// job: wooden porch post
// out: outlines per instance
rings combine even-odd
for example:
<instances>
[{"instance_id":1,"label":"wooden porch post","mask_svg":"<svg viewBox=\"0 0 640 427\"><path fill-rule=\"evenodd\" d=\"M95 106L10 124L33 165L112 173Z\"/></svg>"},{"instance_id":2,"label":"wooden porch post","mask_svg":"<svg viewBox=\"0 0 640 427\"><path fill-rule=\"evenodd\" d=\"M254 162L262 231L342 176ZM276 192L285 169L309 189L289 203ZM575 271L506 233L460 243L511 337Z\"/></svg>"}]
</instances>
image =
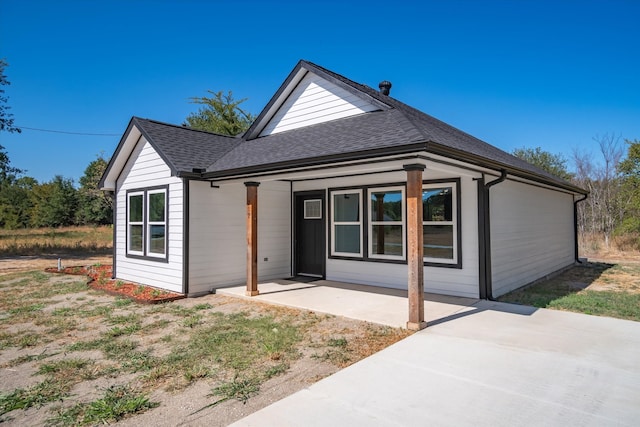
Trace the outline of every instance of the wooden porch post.
<instances>
[{"instance_id":1,"label":"wooden porch post","mask_svg":"<svg viewBox=\"0 0 640 427\"><path fill-rule=\"evenodd\" d=\"M246 211L247 259L247 275L246 296L255 296L259 294L257 282L257 255L258 247L257 234L258 220L257 189L260 183L258 182L245 182L247 193Z\"/></svg>"},{"instance_id":2,"label":"wooden porch post","mask_svg":"<svg viewBox=\"0 0 640 427\"><path fill-rule=\"evenodd\" d=\"M404 165L404 169L407 173L407 249L408 271L408 291L409 319L407 323L407 329L414 330L421 330L427 326L424 317L424 299L423 228L422 181L422 172L426 167L421 164Z\"/></svg>"}]
</instances>

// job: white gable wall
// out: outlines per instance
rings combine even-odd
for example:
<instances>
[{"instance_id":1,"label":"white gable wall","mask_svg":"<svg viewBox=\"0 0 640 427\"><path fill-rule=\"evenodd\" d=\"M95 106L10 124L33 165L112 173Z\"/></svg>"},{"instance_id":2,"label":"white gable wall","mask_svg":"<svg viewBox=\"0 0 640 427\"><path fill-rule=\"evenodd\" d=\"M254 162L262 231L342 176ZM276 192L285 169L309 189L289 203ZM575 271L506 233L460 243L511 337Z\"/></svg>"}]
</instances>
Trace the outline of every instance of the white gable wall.
<instances>
[{"instance_id":1,"label":"white gable wall","mask_svg":"<svg viewBox=\"0 0 640 427\"><path fill-rule=\"evenodd\" d=\"M182 293L183 191L182 180L171 175L170 169L154 149L145 139L141 137L117 180L116 201L117 205L116 214L116 278L161 288ZM168 184L168 262L131 258L126 257L126 210L127 202L126 198L127 190L141 189Z\"/></svg>"},{"instance_id":2,"label":"white gable wall","mask_svg":"<svg viewBox=\"0 0 640 427\"><path fill-rule=\"evenodd\" d=\"M222 185L218 188L211 188L209 183L193 181L190 183L189 274L189 295L208 294L212 289L246 282L246 187L242 183ZM289 277L291 273L291 210L290 183L286 182L264 182L258 188L258 280L266 280Z\"/></svg>"},{"instance_id":3,"label":"white gable wall","mask_svg":"<svg viewBox=\"0 0 640 427\"><path fill-rule=\"evenodd\" d=\"M322 79L309 71L292 92L259 135L264 136L311 125L378 110L379 108L329 81Z\"/></svg>"},{"instance_id":4,"label":"white gable wall","mask_svg":"<svg viewBox=\"0 0 640 427\"><path fill-rule=\"evenodd\" d=\"M507 180L491 188L490 193L493 292L495 298L574 263L574 249L573 196L563 193Z\"/></svg>"}]
</instances>

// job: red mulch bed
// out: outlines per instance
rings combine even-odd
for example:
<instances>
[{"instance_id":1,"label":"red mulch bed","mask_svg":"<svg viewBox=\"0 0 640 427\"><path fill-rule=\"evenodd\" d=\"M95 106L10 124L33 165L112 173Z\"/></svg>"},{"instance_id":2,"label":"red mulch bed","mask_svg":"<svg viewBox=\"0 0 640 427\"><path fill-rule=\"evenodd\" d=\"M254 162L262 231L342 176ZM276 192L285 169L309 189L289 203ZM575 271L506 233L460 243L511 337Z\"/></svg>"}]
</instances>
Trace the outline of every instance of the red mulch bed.
<instances>
[{"instance_id":1,"label":"red mulch bed","mask_svg":"<svg viewBox=\"0 0 640 427\"><path fill-rule=\"evenodd\" d=\"M103 291L108 294L125 297L142 304L154 304L172 301L185 298L185 295L143 285L126 282L115 279L111 279L112 273L112 265L101 265L86 267L82 266L66 267L61 270L54 268L46 268L45 272L75 275L84 275L89 277L88 286L94 289Z\"/></svg>"}]
</instances>

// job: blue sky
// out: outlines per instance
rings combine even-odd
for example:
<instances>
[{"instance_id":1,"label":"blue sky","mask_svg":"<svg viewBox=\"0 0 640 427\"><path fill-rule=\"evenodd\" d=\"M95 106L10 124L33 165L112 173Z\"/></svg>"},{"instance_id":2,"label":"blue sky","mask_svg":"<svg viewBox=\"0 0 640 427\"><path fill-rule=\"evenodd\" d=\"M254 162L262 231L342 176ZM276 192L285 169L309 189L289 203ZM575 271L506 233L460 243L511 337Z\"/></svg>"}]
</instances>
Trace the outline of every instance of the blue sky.
<instances>
[{"instance_id":1,"label":"blue sky","mask_svg":"<svg viewBox=\"0 0 640 427\"><path fill-rule=\"evenodd\" d=\"M206 90L232 90L237 98L250 98L243 106L257 115L300 58L309 60L356 81L374 87L383 79L393 82L392 96L509 152L518 147L537 147L570 158L574 149L598 154L593 138L607 133L640 140L640 0L406 1L267 1L135 0L71 1L0 0L0 55L11 64L5 71L12 84L5 89L17 126L109 136L75 135L24 129L21 134L0 133L0 142L8 152L13 165L44 182L59 174L77 181L90 161L102 152L109 158L133 115L178 124L198 106L188 103L189 97L206 95Z\"/></svg>"}]
</instances>

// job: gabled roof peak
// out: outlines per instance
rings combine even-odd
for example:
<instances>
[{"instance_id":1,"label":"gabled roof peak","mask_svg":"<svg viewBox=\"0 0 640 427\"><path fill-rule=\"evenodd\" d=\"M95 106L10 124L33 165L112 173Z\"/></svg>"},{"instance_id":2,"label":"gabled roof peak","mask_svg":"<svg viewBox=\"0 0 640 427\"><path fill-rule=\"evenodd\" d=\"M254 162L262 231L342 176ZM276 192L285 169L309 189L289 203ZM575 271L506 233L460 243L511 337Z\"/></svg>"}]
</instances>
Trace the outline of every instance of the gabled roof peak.
<instances>
[{"instance_id":1,"label":"gabled roof peak","mask_svg":"<svg viewBox=\"0 0 640 427\"><path fill-rule=\"evenodd\" d=\"M132 120L137 121L144 121L156 124L170 127L184 130L193 132L197 132L216 136L228 138L237 139L241 138L242 134L237 135L233 136L202 130L193 128L183 125L178 125L147 118L141 118L133 115Z\"/></svg>"}]
</instances>

